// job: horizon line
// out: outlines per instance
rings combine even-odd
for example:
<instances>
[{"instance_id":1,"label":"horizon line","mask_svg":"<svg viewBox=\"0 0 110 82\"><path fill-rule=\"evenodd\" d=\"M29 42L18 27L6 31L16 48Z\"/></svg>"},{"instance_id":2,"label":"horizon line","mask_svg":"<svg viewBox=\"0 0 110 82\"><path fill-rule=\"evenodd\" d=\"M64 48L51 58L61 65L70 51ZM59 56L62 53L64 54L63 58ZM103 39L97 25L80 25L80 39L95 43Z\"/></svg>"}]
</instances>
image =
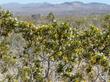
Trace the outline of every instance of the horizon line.
<instances>
[{"instance_id":1,"label":"horizon line","mask_svg":"<svg viewBox=\"0 0 110 82\"><path fill-rule=\"evenodd\" d=\"M105 2L94 2L96 1L92 2L88 2L78 1L73 1L69 2L71 1L67 1L65 2L61 2L57 3L51 2L32 2L26 3L14 2L2 3L0 3L0 5L9 4L45 4L43 3L52 4L59 4L68 3L72 3L77 2L85 4L96 3L103 4L110 5L110 3L105 3L107 2L103 3Z\"/></svg>"}]
</instances>

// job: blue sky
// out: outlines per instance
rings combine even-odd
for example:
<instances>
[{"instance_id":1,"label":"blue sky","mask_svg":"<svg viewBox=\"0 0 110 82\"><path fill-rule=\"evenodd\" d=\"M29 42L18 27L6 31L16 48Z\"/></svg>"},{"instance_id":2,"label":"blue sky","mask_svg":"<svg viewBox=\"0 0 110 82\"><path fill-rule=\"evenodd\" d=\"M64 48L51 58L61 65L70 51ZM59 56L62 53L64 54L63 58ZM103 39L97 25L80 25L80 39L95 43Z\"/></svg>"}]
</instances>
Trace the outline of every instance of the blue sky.
<instances>
[{"instance_id":1,"label":"blue sky","mask_svg":"<svg viewBox=\"0 0 110 82\"><path fill-rule=\"evenodd\" d=\"M91 2L97 2L110 4L110 0L0 0L0 4L9 3L17 2L18 3L35 3L33 2L38 3L48 2L51 3L59 3L66 2L77 1L81 1L86 3Z\"/></svg>"}]
</instances>

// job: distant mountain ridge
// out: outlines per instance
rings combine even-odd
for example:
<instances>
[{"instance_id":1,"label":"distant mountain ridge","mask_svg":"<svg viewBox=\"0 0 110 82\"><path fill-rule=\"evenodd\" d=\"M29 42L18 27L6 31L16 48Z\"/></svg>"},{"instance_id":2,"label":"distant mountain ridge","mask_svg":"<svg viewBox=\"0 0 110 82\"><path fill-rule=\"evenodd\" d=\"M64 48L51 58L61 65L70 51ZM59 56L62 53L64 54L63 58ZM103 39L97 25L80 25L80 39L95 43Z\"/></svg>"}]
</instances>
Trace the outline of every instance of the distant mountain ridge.
<instances>
[{"instance_id":1,"label":"distant mountain ridge","mask_svg":"<svg viewBox=\"0 0 110 82\"><path fill-rule=\"evenodd\" d=\"M74 15L84 15L99 14L110 13L110 6L109 4L99 3L94 2L90 3L86 3L80 2L74 1L76 2L66 2L58 4L44 3L32 3L24 4L14 3L2 4L1 6L5 9L7 9L11 11L16 15L26 15L37 14L46 15L50 12L52 12L56 14L57 15L63 16Z\"/></svg>"}]
</instances>

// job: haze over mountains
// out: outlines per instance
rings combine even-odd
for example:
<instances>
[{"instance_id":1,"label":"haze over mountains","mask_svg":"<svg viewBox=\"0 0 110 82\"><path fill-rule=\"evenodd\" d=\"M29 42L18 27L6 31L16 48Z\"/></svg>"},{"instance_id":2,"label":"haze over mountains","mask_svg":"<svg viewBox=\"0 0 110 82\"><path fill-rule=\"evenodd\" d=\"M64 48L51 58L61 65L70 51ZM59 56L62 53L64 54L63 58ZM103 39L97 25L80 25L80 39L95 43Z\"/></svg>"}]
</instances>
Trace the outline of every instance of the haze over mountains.
<instances>
[{"instance_id":1,"label":"haze over mountains","mask_svg":"<svg viewBox=\"0 0 110 82\"><path fill-rule=\"evenodd\" d=\"M56 15L63 16L69 16L73 15L71 16L76 15L74 16L78 15L76 16L81 15L86 15L99 14L103 14L110 13L110 5L102 3L94 3L96 2L91 3L75 2L67 2L59 4L41 3L32 3L26 4L12 3L4 4L0 5L3 7L1 8L7 9L11 11L16 15L28 15L37 14L46 15L50 12L52 12Z\"/></svg>"}]
</instances>

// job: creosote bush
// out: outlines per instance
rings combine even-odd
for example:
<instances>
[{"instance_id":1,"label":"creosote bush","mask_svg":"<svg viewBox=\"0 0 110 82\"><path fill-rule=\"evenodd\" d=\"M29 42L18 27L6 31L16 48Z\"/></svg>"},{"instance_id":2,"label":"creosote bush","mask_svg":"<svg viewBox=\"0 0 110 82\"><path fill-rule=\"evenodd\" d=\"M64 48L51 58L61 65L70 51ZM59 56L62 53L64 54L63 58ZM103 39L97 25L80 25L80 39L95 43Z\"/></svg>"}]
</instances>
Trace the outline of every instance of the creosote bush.
<instances>
[{"instance_id":1,"label":"creosote bush","mask_svg":"<svg viewBox=\"0 0 110 82\"><path fill-rule=\"evenodd\" d=\"M77 82L108 82L110 79L110 30L109 25L107 21L109 17L106 17L104 21L105 21L104 30L95 26L91 26L86 29L82 30L78 30L72 27L67 23L60 23L60 24L56 22L50 23L52 24L41 25L37 27L31 23L20 21L13 17L11 13L8 11L1 10L0 13L0 81L3 82L52 82L50 81L54 82L56 81L52 79L56 79L60 81Z\"/></svg>"}]
</instances>

